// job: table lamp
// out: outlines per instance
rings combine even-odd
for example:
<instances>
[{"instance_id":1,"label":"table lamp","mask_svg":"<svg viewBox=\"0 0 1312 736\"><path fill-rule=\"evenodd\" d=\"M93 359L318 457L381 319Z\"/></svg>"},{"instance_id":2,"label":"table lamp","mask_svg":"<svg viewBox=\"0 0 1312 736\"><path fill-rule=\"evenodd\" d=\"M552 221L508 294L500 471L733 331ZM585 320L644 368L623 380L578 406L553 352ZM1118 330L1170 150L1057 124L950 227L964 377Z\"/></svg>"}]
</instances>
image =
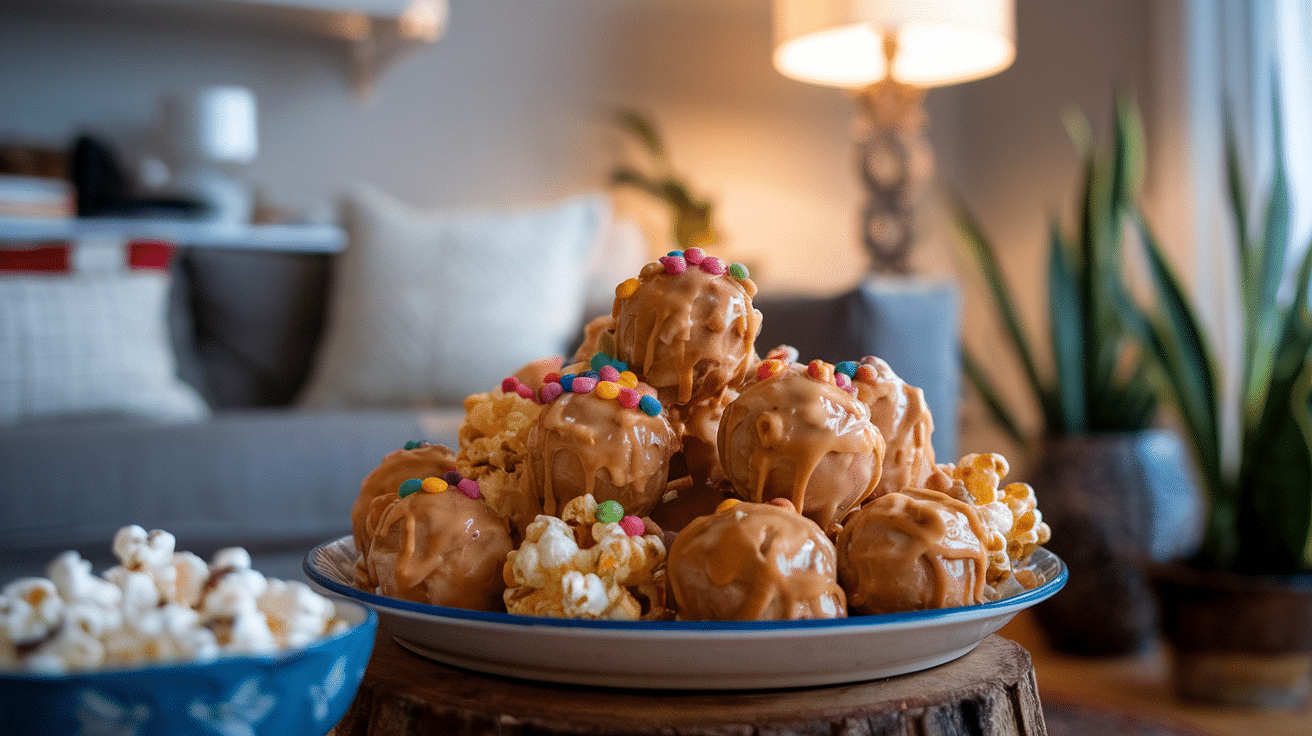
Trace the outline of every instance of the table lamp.
<instances>
[{"instance_id":1,"label":"table lamp","mask_svg":"<svg viewBox=\"0 0 1312 736\"><path fill-rule=\"evenodd\" d=\"M775 44L773 62L782 75L805 82L850 89L865 114L858 142L859 169L868 197L862 213L862 239L875 273L909 274L909 255L916 238L915 211L933 173L933 155L924 133L927 119L922 104L925 89L968 81L994 74L1010 65L1014 56L1014 0L774 0Z\"/></svg>"},{"instance_id":2,"label":"table lamp","mask_svg":"<svg viewBox=\"0 0 1312 736\"><path fill-rule=\"evenodd\" d=\"M255 159L258 151L258 129L255 97L249 89L237 86L215 86L167 95L163 102L166 147L174 173L172 188L176 193L194 198L207 206L207 218L218 223L250 223L253 209L253 191L243 176L244 167Z\"/></svg>"}]
</instances>

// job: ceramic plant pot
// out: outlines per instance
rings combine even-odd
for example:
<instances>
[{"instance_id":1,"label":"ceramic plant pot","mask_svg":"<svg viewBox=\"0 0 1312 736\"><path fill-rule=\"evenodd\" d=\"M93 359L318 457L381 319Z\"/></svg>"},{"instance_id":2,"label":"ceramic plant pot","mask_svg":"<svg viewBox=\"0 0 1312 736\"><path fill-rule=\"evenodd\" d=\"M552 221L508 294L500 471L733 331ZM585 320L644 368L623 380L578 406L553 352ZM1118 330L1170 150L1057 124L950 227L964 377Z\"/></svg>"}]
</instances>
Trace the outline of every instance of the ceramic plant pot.
<instances>
[{"instance_id":1,"label":"ceramic plant pot","mask_svg":"<svg viewBox=\"0 0 1312 736\"><path fill-rule=\"evenodd\" d=\"M1187 555L1196 548L1201 531L1202 505L1194 483L1189 455L1175 433L1163 430L1046 438L1031 478L1044 518L1052 528L1052 540L1045 545L1067 563L1071 574L1066 589L1035 609L1036 619L1054 649L1067 653L1097 656L1126 654L1142 650L1156 640L1156 603L1147 569L1149 561L1163 561Z\"/></svg>"},{"instance_id":2,"label":"ceramic plant pot","mask_svg":"<svg viewBox=\"0 0 1312 736\"><path fill-rule=\"evenodd\" d=\"M1312 574L1263 576L1199 570L1178 563L1154 567L1153 578L1160 601L1162 634L1171 647L1173 683L1180 698L1223 705L1294 710L1307 703L1312 692Z\"/></svg>"}]
</instances>

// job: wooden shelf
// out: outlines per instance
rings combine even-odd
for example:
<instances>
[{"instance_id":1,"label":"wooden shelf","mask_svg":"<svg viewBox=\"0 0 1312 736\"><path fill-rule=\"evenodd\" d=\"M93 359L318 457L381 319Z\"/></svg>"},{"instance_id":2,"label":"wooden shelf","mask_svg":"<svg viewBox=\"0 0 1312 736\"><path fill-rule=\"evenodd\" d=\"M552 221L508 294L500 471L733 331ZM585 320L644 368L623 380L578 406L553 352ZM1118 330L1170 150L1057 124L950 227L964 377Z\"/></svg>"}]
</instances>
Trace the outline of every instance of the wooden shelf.
<instances>
[{"instance_id":1,"label":"wooden shelf","mask_svg":"<svg viewBox=\"0 0 1312 736\"><path fill-rule=\"evenodd\" d=\"M444 33L449 13L449 0L6 0L14 6L35 8L42 13L63 9L71 20L90 15L121 18L166 17L197 24L217 22L241 26L274 29L344 41L349 60L352 87L358 96L368 97L377 79L390 65L415 49L436 42Z\"/></svg>"},{"instance_id":2,"label":"wooden shelf","mask_svg":"<svg viewBox=\"0 0 1312 736\"><path fill-rule=\"evenodd\" d=\"M0 241L37 244L53 241L72 241L82 244L102 243L116 245L135 240L164 240L180 246L192 246L325 253L340 252L346 245L346 233L335 225L264 224L260 225L225 224L183 220L115 218L32 218L0 216Z\"/></svg>"}]
</instances>

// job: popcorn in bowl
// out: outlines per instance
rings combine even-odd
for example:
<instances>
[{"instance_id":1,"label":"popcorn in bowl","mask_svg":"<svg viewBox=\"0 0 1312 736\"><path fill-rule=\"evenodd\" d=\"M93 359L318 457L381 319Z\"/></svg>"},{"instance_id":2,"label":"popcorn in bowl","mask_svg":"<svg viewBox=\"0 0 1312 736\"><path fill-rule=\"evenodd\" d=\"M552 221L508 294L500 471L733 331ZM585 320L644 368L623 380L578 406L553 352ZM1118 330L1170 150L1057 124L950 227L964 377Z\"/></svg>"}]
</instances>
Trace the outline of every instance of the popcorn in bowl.
<instances>
[{"instance_id":1,"label":"popcorn in bowl","mask_svg":"<svg viewBox=\"0 0 1312 736\"><path fill-rule=\"evenodd\" d=\"M116 533L112 547L120 563L98 576L76 550L61 553L46 566L46 577L23 577L0 588L0 720L11 732L40 734L95 733L167 734L188 733L327 733L349 706L372 651L377 615L355 603L324 598L301 582L267 578L252 568L250 555L241 548L220 549L208 563L192 553L175 551L173 535L129 525Z\"/></svg>"}]
</instances>

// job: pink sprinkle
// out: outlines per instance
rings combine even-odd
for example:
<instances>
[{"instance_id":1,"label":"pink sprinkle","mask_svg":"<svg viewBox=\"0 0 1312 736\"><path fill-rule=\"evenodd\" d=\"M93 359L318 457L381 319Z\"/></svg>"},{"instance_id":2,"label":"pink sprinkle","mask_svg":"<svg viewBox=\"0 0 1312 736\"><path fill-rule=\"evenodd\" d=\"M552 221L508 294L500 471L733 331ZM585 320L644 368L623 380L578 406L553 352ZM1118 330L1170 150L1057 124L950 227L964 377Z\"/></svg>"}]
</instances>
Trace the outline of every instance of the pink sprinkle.
<instances>
[{"instance_id":1,"label":"pink sprinkle","mask_svg":"<svg viewBox=\"0 0 1312 736\"><path fill-rule=\"evenodd\" d=\"M520 383L515 390L520 397L527 399L532 399L534 395L533 389L526 384Z\"/></svg>"},{"instance_id":2,"label":"pink sprinkle","mask_svg":"<svg viewBox=\"0 0 1312 736\"><path fill-rule=\"evenodd\" d=\"M563 394L563 387L557 382L544 384L539 391L539 401L543 404L548 404L552 402Z\"/></svg>"},{"instance_id":3,"label":"pink sprinkle","mask_svg":"<svg viewBox=\"0 0 1312 736\"><path fill-rule=\"evenodd\" d=\"M599 371L599 376L601 381L618 382L620 377L620 373L613 365L605 365Z\"/></svg>"},{"instance_id":4,"label":"pink sprinkle","mask_svg":"<svg viewBox=\"0 0 1312 736\"><path fill-rule=\"evenodd\" d=\"M637 407L641 400L641 394L635 389L626 387L621 389L617 397L617 402L625 408L631 409Z\"/></svg>"},{"instance_id":5,"label":"pink sprinkle","mask_svg":"<svg viewBox=\"0 0 1312 736\"><path fill-rule=\"evenodd\" d=\"M724 261L718 257L708 256L701 261L700 268L705 272L714 275L721 275L727 272L727 267Z\"/></svg>"},{"instance_id":6,"label":"pink sprinkle","mask_svg":"<svg viewBox=\"0 0 1312 736\"><path fill-rule=\"evenodd\" d=\"M511 393L516 392L520 382L515 376L509 376L501 381L501 390L506 393Z\"/></svg>"},{"instance_id":7,"label":"pink sprinkle","mask_svg":"<svg viewBox=\"0 0 1312 736\"><path fill-rule=\"evenodd\" d=\"M456 489L471 499L479 499L481 495L481 491L478 482L472 479L466 478L459 481Z\"/></svg>"},{"instance_id":8,"label":"pink sprinkle","mask_svg":"<svg viewBox=\"0 0 1312 736\"><path fill-rule=\"evenodd\" d=\"M690 263L694 265L700 264L706 256L705 251L699 247L691 247L684 251L684 258Z\"/></svg>"},{"instance_id":9,"label":"pink sprinkle","mask_svg":"<svg viewBox=\"0 0 1312 736\"><path fill-rule=\"evenodd\" d=\"M845 373L835 373L834 380L839 389L849 390L852 386L851 380Z\"/></svg>"},{"instance_id":10,"label":"pink sprinkle","mask_svg":"<svg viewBox=\"0 0 1312 736\"><path fill-rule=\"evenodd\" d=\"M587 394L594 390L597 384L597 380L593 378L585 376L576 376L571 383L571 392L578 394Z\"/></svg>"},{"instance_id":11,"label":"pink sprinkle","mask_svg":"<svg viewBox=\"0 0 1312 736\"><path fill-rule=\"evenodd\" d=\"M629 536L641 536L645 530L645 523L638 517L630 515L625 515L619 522L619 524Z\"/></svg>"},{"instance_id":12,"label":"pink sprinkle","mask_svg":"<svg viewBox=\"0 0 1312 736\"><path fill-rule=\"evenodd\" d=\"M683 274L686 270L687 264L685 258L677 256L662 256L659 260L664 266L666 273L674 275Z\"/></svg>"}]
</instances>

